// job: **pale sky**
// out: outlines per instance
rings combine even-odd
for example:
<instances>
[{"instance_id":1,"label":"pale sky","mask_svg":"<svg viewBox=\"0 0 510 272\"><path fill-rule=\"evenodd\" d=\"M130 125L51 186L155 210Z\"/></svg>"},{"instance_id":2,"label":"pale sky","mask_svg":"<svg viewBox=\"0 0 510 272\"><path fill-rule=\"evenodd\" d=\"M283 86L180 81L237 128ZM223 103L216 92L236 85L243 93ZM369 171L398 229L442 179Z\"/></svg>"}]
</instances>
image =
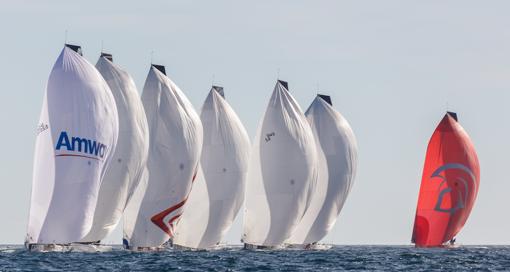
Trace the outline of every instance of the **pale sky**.
<instances>
[{"instance_id":1,"label":"pale sky","mask_svg":"<svg viewBox=\"0 0 510 272\"><path fill-rule=\"evenodd\" d=\"M508 214L510 185L508 172L510 145L510 58L510 1L431 0L371 1L299 1L295 0L221 1L134 1L0 0L0 123L2 127L0 167L0 244L23 243L27 225L36 126L49 73L64 43L67 29L67 42L81 45L86 58L95 65L103 44L104 51L114 54L114 60L134 77L140 93L148 71L153 50L153 63L165 65L168 76L177 83L199 111L213 81L225 87L226 98L240 117L252 138L278 76L289 83L290 90L305 111L318 91L332 96L334 106L350 123L357 137L359 152L358 174L353 188L336 225L323 242L339 244L410 244L413 222L426 147L430 136L447 109L458 112L460 122L475 144L481 164L480 191L471 216L457 240L460 244L510 244L510 219ZM239 244L242 219L240 215L225 241ZM120 228L105 241L120 243L121 233Z\"/></svg>"}]
</instances>

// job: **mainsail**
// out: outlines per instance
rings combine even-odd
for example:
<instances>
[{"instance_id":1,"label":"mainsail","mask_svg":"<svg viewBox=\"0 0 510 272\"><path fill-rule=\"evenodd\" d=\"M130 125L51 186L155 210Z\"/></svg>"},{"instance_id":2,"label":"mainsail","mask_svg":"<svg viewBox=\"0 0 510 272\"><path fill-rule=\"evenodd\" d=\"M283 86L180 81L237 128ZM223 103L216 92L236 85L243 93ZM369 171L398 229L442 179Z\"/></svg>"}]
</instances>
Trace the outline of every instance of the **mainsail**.
<instances>
[{"instance_id":1,"label":"mainsail","mask_svg":"<svg viewBox=\"0 0 510 272\"><path fill-rule=\"evenodd\" d=\"M48 81L37 132L34 160L33 181L26 244L63 244L80 241L89 231L92 225L95 207L100 186L116 145L118 130L118 117L114 98L107 84L96 68L80 55L81 49L77 46L66 45L54 65Z\"/></svg>"},{"instance_id":2,"label":"mainsail","mask_svg":"<svg viewBox=\"0 0 510 272\"><path fill-rule=\"evenodd\" d=\"M414 225L412 240L418 247L428 247L439 246L455 237L464 225L471 211L479 189L480 175L479 163L475 149L468 135L458 122L456 113L448 112L437 127L430 140L428 145L419 195Z\"/></svg>"},{"instance_id":3,"label":"mainsail","mask_svg":"<svg viewBox=\"0 0 510 272\"><path fill-rule=\"evenodd\" d=\"M333 227L353 184L357 163L357 146L355 136L349 124L341 114L332 107L331 97L323 95L318 95L307 110L305 114L312 128L316 141L318 156L318 178L316 187L312 195L310 205L303 218L287 243L301 245L316 243L327 235Z\"/></svg>"},{"instance_id":4,"label":"mainsail","mask_svg":"<svg viewBox=\"0 0 510 272\"><path fill-rule=\"evenodd\" d=\"M192 181L197 172L202 145L203 133L200 118L182 91L164 73L164 67L159 65L152 65L144 86L142 97L150 132L150 140L149 155L147 165L149 178L146 184L142 184L136 191L125 215L125 245L130 248L158 247L174 236L174 228L180 217L192 186Z\"/></svg>"},{"instance_id":5,"label":"mainsail","mask_svg":"<svg viewBox=\"0 0 510 272\"><path fill-rule=\"evenodd\" d=\"M301 109L288 90L287 82L278 81L275 87L263 118L260 124L253 144L246 188L244 226L243 240L247 247L272 247L279 246L289 237L303 216L308 206L310 188L314 186L317 178L317 153L313 133Z\"/></svg>"},{"instance_id":6,"label":"mainsail","mask_svg":"<svg viewBox=\"0 0 510 272\"><path fill-rule=\"evenodd\" d=\"M192 248L209 248L218 244L229 228L243 203L246 176L248 165L250 144L247 132L236 114L224 98L223 88L214 85L205 101L200 115L204 131L204 141L200 163L201 167L194 184L184 213L177 227L176 235L173 240L174 245Z\"/></svg>"},{"instance_id":7,"label":"mainsail","mask_svg":"<svg viewBox=\"0 0 510 272\"><path fill-rule=\"evenodd\" d=\"M97 63L96 67L108 84L112 92L116 102L119 120L119 133L117 146L100 188L92 229L82 241L87 242L95 242L103 239L115 229L129 200L144 174L148 154L149 142L149 135L147 121L142 103L134 82L130 75L113 62L112 54L102 53Z\"/></svg>"}]
</instances>

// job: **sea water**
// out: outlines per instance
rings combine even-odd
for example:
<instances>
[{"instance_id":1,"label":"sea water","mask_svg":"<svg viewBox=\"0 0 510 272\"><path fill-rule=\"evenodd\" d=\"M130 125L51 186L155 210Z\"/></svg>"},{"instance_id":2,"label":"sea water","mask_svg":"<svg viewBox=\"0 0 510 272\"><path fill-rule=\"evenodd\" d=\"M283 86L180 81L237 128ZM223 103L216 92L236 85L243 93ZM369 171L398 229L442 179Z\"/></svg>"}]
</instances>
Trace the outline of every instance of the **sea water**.
<instances>
[{"instance_id":1,"label":"sea water","mask_svg":"<svg viewBox=\"0 0 510 272\"><path fill-rule=\"evenodd\" d=\"M169 250L161 252L142 253L125 251L118 247L113 247L112 251L95 253L75 252L49 252L43 253L29 252L20 246L0 246L0 271L110 271L168 271L172 270L189 271L269 271L273 270L288 271L350 270L357 271L497 271L510 270L510 246L462 246L455 248L418 249L410 246L333 246L329 249L315 250L244 250L239 247L230 247L222 249L209 251L177 251Z\"/></svg>"}]
</instances>

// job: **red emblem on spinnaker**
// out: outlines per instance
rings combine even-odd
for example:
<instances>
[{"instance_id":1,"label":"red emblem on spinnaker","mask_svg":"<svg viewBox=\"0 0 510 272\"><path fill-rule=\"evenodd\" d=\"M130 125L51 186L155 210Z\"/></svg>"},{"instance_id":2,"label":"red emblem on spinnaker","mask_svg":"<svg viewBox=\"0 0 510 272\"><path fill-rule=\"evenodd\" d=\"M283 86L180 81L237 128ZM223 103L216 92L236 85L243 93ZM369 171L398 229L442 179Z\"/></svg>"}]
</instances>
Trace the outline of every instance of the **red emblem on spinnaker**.
<instances>
[{"instance_id":1,"label":"red emblem on spinnaker","mask_svg":"<svg viewBox=\"0 0 510 272\"><path fill-rule=\"evenodd\" d=\"M175 211L183 207L187 200L189 195L189 191L187 197L177 204L166 209L151 217L151 221L162 230L172 238L174 235L174 231L175 225L182 214L181 210L178 212L168 220L168 223L165 223L164 219L169 215ZM196 167L191 181L193 183L195 179L198 172L198 167Z\"/></svg>"},{"instance_id":2,"label":"red emblem on spinnaker","mask_svg":"<svg viewBox=\"0 0 510 272\"><path fill-rule=\"evenodd\" d=\"M480 173L479 163L475 149L468 135L457 121L457 117L455 113L448 112L438 125L431 138L428 145L420 189L414 225L412 240L418 247L430 247L439 246L454 238L464 225L471 211L478 192Z\"/></svg>"},{"instance_id":3,"label":"red emblem on spinnaker","mask_svg":"<svg viewBox=\"0 0 510 272\"><path fill-rule=\"evenodd\" d=\"M164 222L165 217L166 217L173 212L182 207L185 203L187 199L186 199L175 205L151 217L151 221L171 237L173 237L174 229L174 224L177 219L181 216L181 212L173 216L168 222L168 224Z\"/></svg>"}]
</instances>

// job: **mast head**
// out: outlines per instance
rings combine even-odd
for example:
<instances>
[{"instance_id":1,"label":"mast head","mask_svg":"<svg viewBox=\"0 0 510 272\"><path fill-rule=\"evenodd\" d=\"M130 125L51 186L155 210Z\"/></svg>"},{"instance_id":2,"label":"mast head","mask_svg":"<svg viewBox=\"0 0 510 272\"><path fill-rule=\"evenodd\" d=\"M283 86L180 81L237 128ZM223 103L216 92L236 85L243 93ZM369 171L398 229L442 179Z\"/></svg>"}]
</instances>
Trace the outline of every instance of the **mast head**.
<instances>
[{"instance_id":1,"label":"mast head","mask_svg":"<svg viewBox=\"0 0 510 272\"><path fill-rule=\"evenodd\" d=\"M152 66L153 67L161 72L165 75L166 75L166 73L165 66L161 65L151 64Z\"/></svg>"},{"instance_id":2,"label":"mast head","mask_svg":"<svg viewBox=\"0 0 510 272\"><path fill-rule=\"evenodd\" d=\"M458 122L458 120L457 113L453 112L447 111L447 115L448 115L454 119L454 120Z\"/></svg>"},{"instance_id":3,"label":"mast head","mask_svg":"<svg viewBox=\"0 0 510 272\"><path fill-rule=\"evenodd\" d=\"M330 105L332 106L332 101L330 96L329 95L317 94L317 97L319 97L329 104Z\"/></svg>"},{"instance_id":4,"label":"mast head","mask_svg":"<svg viewBox=\"0 0 510 272\"><path fill-rule=\"evenodd\" d=\"M101 52L100 58L101 57L103 57L109 60L109 61L113 62L113 58L112 54Z\"/></svg>"},{"instance_id":5,"label":"mast head","mask_svg":"<svg viewBox=\"0 0 510 272\"><path fill-rule=\"evenodd\" d=\"M281 85L285 87L286 90L289 90L288 86L288 82L280 80L277 80L277 82L281 84Z\"/></svg>"},{"instance_id":6,"label":"mast head","mask_svg":"<svg viewBox=\"0 0 510 272\"><path fill-rule=\"evenodd\" d=\"M223 98L225 98L224 94L224 90L223 87L219 86L214 86L213 84L212 89L214 90L220 94Z\"/></svg>"},{"instance_id":7,"label":"mast head","mask_svg":"<svg viewBox=\"0 0 510 272\"><path fill-rule=\"evenodd\" d=\"M65 47L69 48L77 53L82 56L83 56L82 50L81 46L69 44L68 45L66 42Z\"/></svg>"}]
</instances>

